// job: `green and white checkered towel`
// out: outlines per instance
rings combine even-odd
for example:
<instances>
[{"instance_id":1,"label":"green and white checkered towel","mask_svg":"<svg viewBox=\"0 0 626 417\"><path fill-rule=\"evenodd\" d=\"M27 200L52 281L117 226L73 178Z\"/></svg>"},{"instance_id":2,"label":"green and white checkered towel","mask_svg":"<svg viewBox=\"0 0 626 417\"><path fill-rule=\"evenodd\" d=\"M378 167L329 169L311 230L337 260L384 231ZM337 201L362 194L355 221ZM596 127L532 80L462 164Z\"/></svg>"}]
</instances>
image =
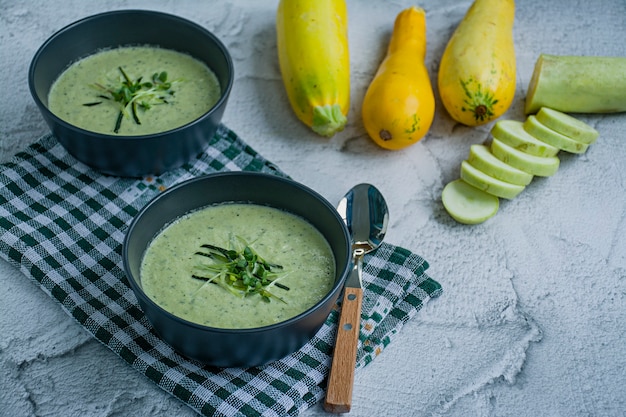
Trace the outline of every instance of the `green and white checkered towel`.
<instances>
[{"instance_id":1,"label":"green and white checkered towel","mask_svg":"<svg viewBox=\"0 0 626 417\"><path fill-rule=\"evenodd\" d=\"M335 308L315 338L297 352L271 364L254 368L219 369L206 366L179 355L156 335L140 308L122 270L121 248L126 229L134 216L145 204L163 190L181 181L203 174L226 170L263 171L285 176L279 169L254 151L225 126L221 126L206 151L185 166L155 178L133 179L105 176L76 161L52 136L47 136L14 157L11 162L0 165L0 255L32 279L95 337L137 370L200 413L209 416L296 416L323 398L326 377L330 366L338 313ZM441 286L424 272L429 266L424 259L400 247L385 244L373 254L366 256L364 270L364 298L357 367L363 367L375 358L425 302L441 293Z\"/></svg>"}]
</instances>

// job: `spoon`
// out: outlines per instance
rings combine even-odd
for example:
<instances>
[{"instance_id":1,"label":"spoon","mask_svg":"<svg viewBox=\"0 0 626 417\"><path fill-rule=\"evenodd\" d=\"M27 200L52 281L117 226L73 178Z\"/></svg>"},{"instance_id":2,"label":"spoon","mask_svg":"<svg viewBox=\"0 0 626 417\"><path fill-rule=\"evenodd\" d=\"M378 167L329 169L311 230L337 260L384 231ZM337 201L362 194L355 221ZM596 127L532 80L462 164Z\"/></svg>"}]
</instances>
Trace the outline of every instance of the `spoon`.
<instances>
[{"instance_id":1,"label":"spoon","mask_svg":"<svg viewBox=\"0 0 626 417\"><path fill-rule=\"evenodd\" d=\"M380 191L372 185L363 183L355 186L346 194L338 204L337 209L346 224L352 239L353 268L346 280L333 358L328 382L324 408L327 412L340 413L349 412L351 407L357 348L359 333L363 291L362 286L362 267L364 255L378 248L382 242L387 229L389 215L387 205Z\"/></svg>"}]
</instances>

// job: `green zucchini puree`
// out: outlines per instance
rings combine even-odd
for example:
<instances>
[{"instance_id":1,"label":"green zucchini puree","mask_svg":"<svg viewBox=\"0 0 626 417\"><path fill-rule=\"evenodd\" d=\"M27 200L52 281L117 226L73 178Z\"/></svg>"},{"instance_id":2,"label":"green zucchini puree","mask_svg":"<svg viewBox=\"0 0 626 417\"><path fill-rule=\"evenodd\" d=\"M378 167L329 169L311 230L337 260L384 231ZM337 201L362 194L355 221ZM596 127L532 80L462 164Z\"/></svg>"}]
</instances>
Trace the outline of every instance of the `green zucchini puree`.
<instances>
[{"instance_id":1,"label":"green zucchini puree","mask_svg":"<svg viewBox=\"0 0 626 417\"><path fill-rule=\"evenodd\" d=\"M121 103L99 97L102 92L94 87L95 83L114 89L119 88L124 80L119 68L123 69L132 81L136 81L140 76L143 82L150 81L155 73L167 72L167 81L176 81L172 88L174 95L167 98L168 103L152 105L148 110L140 109L138 113L141 124L136 124L129 109L122 122L118 135L133 136L163 132L186 124L198 118L215 105L221 95L219 81L210 68L202 62L186 54L172 50L149 46L129 46L103 50L73 63L61 74L51 87L48 99L49 110L63 120L75 126L94 132L113 135L117 118L121 109ZM100 100L98 105L84 106Z\"/></svg>"},{"instance_id":2,"label":"green zucchini puree","mask_svg":"<svg viewBox=\"0 0 626 417\"><path fill-rule=\"evenodd\" d=\"M206 207L184 215L167 226L153 239L144 255L140 270L141 285L145 293L162 308L189 321L213 327L238 329L259 327L284 321L305 311L326 296L333 286L335 278L335 260L329 244L318 230L304 219L278 209L254 204L236 203L226 203ZM197 265L209 261L204 257L195 254L204 243L228 249L238 248L232 244L237 237L243 238L267 262L282 265L283 269L277 282L289 288L289 291L270 284L268 290L285 301L272 297L268 303L258 294L240 297L215 284L193 278L192 275L208 275L199 271Z\"/></svg>"}]
</instances>

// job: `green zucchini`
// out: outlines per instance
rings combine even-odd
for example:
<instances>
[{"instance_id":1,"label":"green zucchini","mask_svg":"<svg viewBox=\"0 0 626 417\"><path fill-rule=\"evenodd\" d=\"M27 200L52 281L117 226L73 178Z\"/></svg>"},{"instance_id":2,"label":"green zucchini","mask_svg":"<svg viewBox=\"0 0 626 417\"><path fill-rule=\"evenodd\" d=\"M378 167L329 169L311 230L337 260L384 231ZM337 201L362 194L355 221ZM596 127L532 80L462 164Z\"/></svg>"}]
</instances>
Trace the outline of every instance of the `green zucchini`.
<instances>
[{"instance_id":1,"label":"green zucchini","mask_svg":"<svg viewBox=\"0 0 626 417\"><path fill-rule=\"evenodd\" d=\"M598 131L586 123L567 114L544 107L539 110L535 116L538 122L553 130L581 143L590 144L594 143L597 139L599 135Z\"/></svg>"},{"instance_id":2,"label":"green zucchini","mask_svg":"<svg viewBox=\"0 0 626 417\"><path fill-rule=\"evenodd\" d=\"M541 54L536 62L526 97L525 114L534 114L542 107L546 107L566 113L613 113L626 111L626 57L576 56L562 56Z\"/></svg>"},{"instance_id":3,"label":"green zucchini","mask_svg":"<svg viewBox=\"0 0 626 417\"><path fill-rule=\"evenodd\" d=\"M478 224L483 222L494 216L497 212L499 208L499 201L498 197L494 196L472 186L460 179L457 179L447 184L442 191L442 202L446 210L454 220L460 223L467 224Z\"/></svg>"}]
</instances>

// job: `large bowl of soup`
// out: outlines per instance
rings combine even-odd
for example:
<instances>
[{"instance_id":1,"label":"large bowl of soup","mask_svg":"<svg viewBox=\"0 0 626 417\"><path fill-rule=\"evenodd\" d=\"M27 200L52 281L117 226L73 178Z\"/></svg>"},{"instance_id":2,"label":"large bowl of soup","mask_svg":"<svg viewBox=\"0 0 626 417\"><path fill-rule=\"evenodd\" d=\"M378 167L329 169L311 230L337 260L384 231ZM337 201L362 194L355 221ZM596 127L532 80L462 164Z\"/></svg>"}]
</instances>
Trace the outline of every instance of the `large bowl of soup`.
<instances>
[{"instance_id":1,"label":"large bowl of soup","mask_svg":"<svg viewBox=\"0 0 626 417\"><path fill-rule=\"evenodd\" d=\"M319 331L335 305L351 266L350 238L344 222L333 206L316 192L296 181L270 174L243 172L214 173L185 181L163 192L145 206L135 217L128 228L123 246L123 261L125 273L142 309L160 337L182 355L216 367L245 367L262 365L290 354L302 347Z\"/></svg>"},{"instance_id":2,"label":"large bowl of soup","mask_svg":"<svg viewBox=\"0 0 626 417\"><path fill-rule=\"evenodd\" d=\"M76 159L96 170L109 175L135 177L160 174L189 162L207 148L221 121L233 83L234 71L231 57L227 49L217 36L198 24L174 15L148 10L119 10L86 17L59 30L46 40L33 57L28 74L29 87L34 100L55 137Z\"/></svg>"}]
</instances>

